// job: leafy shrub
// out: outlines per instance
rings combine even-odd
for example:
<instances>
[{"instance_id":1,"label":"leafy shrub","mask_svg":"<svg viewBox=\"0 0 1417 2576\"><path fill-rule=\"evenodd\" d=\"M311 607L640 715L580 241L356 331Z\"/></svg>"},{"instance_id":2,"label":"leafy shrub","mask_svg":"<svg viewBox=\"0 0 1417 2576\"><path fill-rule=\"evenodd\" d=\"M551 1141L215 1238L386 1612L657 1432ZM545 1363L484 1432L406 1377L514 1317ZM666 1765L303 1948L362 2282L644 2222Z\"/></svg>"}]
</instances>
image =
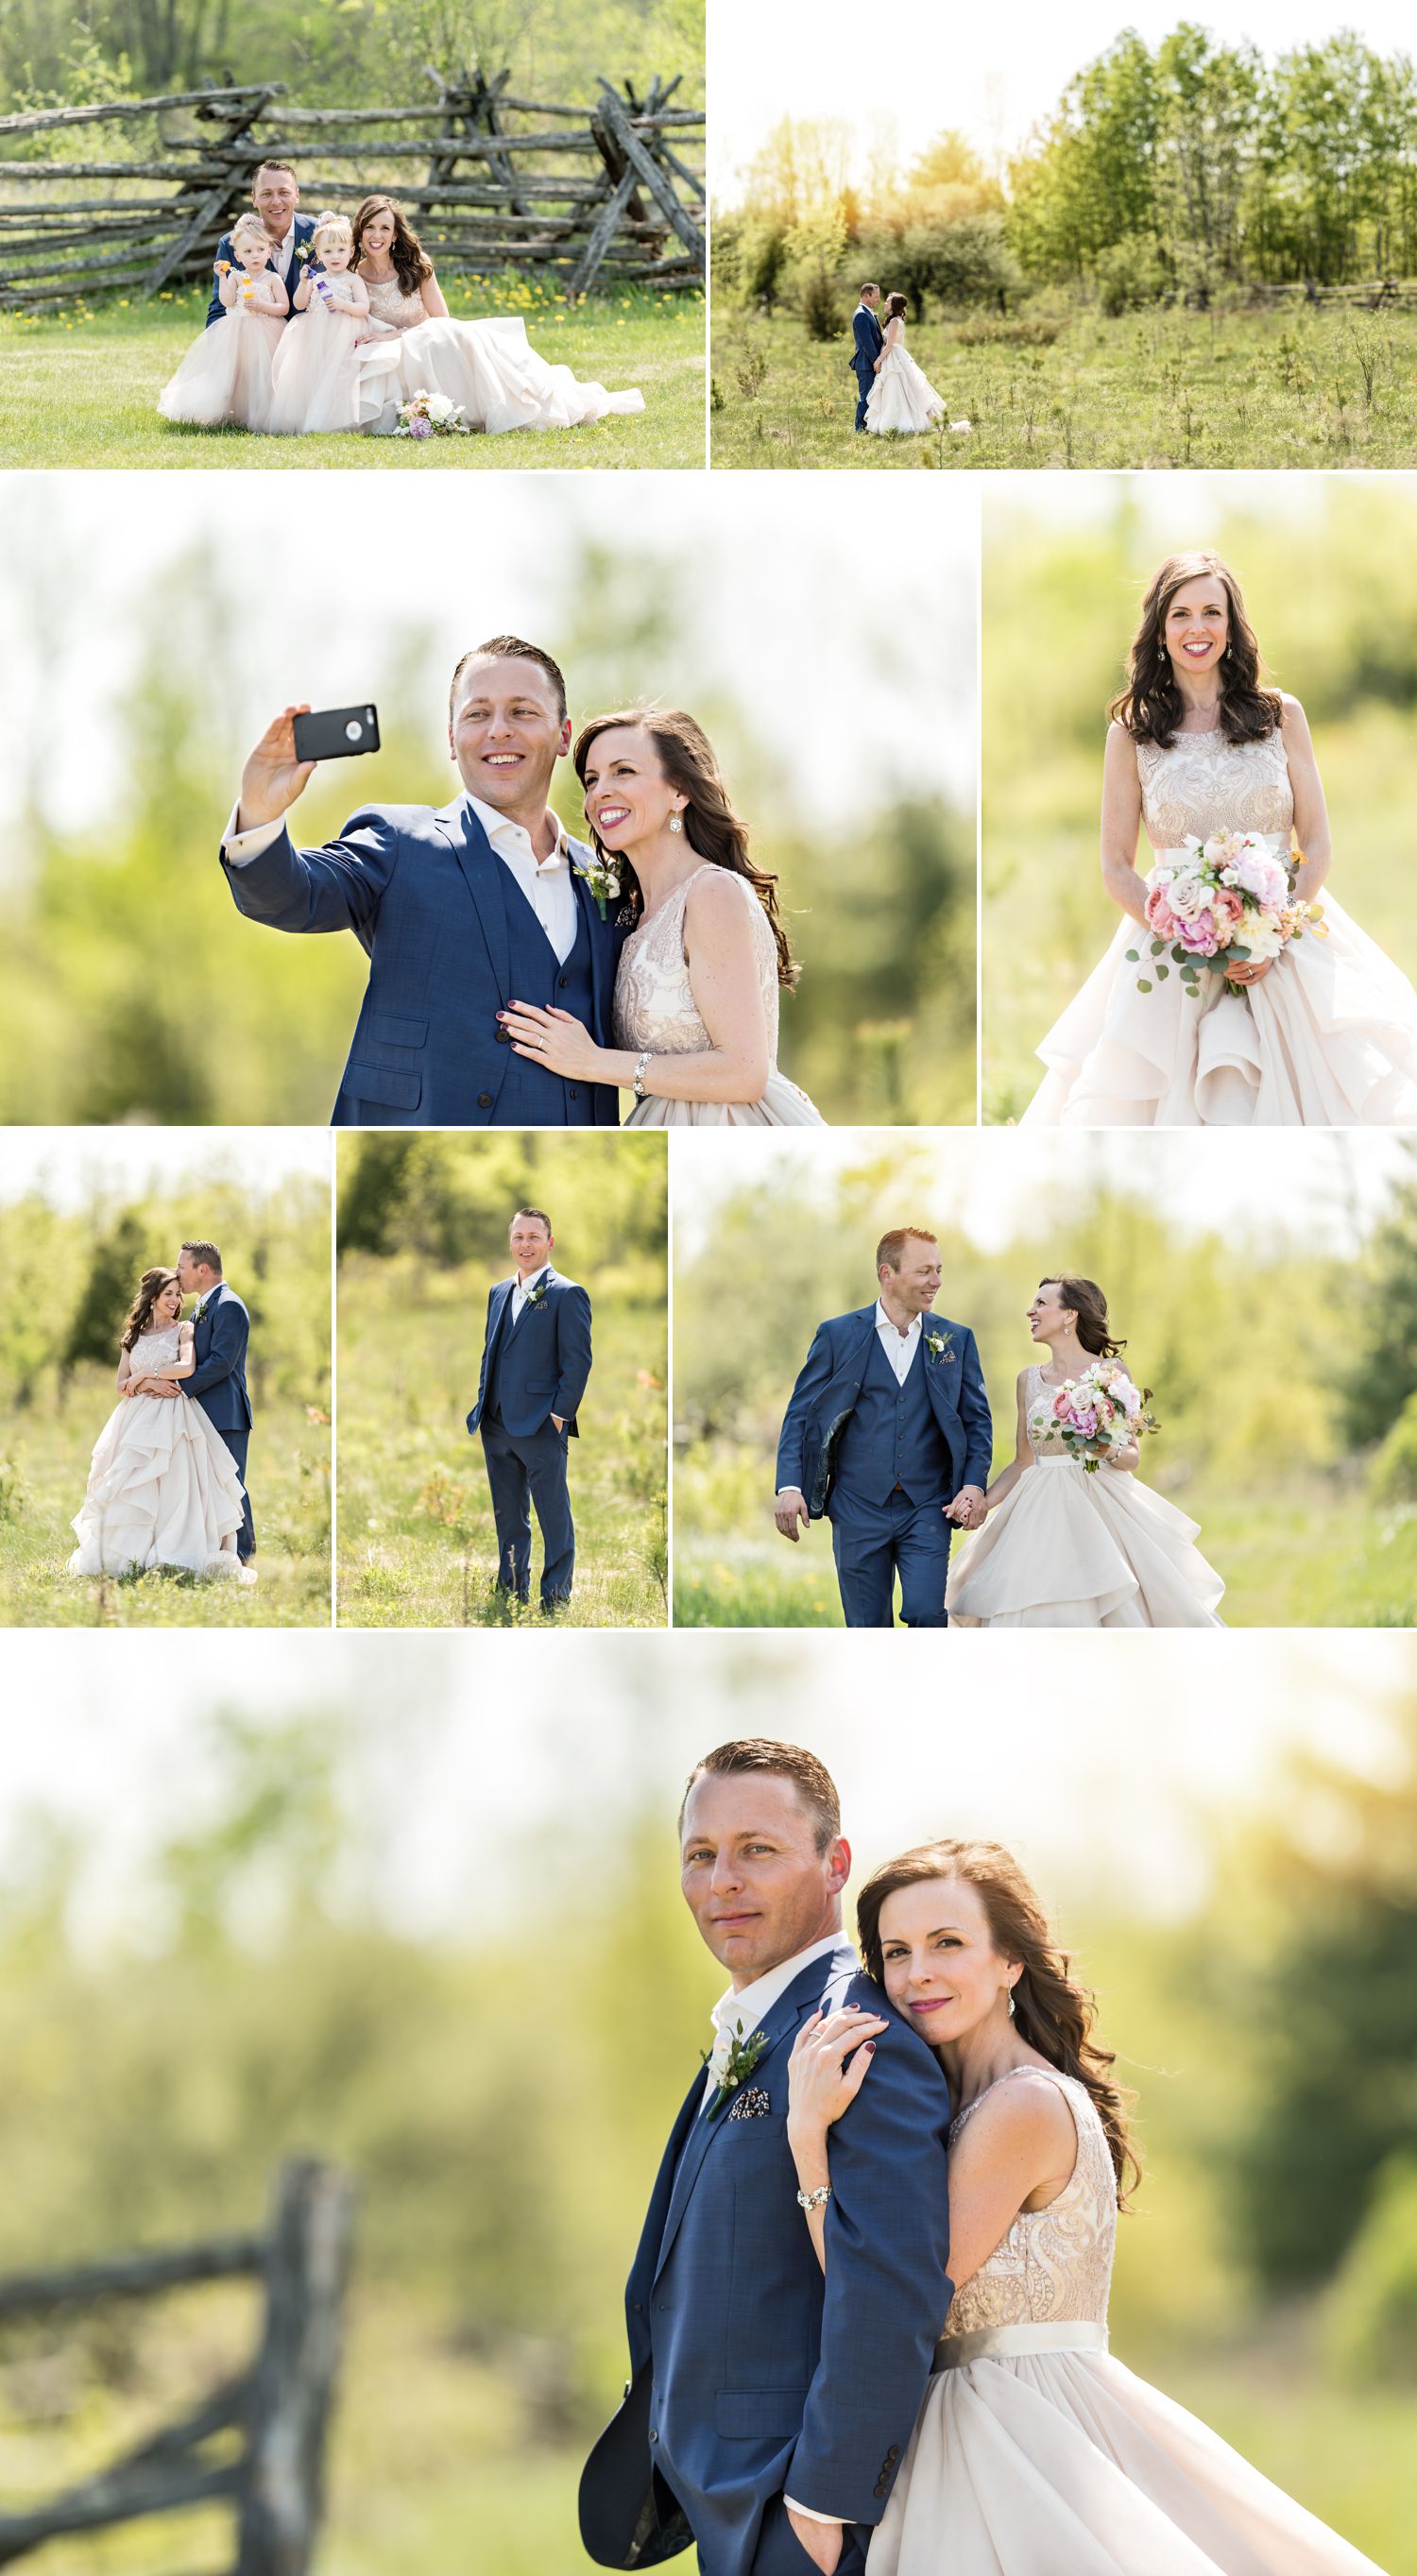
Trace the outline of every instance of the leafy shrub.
<instances>
[{"instance_id":1,"label":"leafy shrub","mask_svg":"<svg viewBox=\"0 0 1417 2576\"><path fill-rule=\"evenodd\" d=\"M1389 2158L1381 2170L1360 2231L1348 2253L1330 2300L1329 2319L1335 2354L1347 2377L1369 2385L1417 2383L1417 2156L1401 2152Z\"/></svg>"},{"instance_id":2,"label":"leafy shrub","mask_svg":"<svg viewBox=\"0 0 1417 2576\"><path fill-rule=\"evenodd\" d=\"M808 338L817 342L832 341L843 333L845 325L834 282L824 260L818 260L803 273L799 290L799 308Z\"/></svg>"},{"instance_id":3,"label":"leafy shrub","mask_svg":"<svg viewBox=\"0 0 1417 2576\"><path fill-rule=\"evenodd\" d=\"M1380 1503L1417 1503L1417 1394L1409 1396L1374 1457L1369 1472L1369 1489L1373 1499Z\"/></svg>"},{"instance_id":4,"label":"leafy shrub","mask_svg":"<svg viewBox=\"0 0 1417 2576\"><path fill-rule=\"evenodd\" d=\"M1102 310L1112 318L1158 299L1165 279L1153 245L1146 236L1129 233L1099 254L1094 271Z\"/></svg>"}]
</instances>

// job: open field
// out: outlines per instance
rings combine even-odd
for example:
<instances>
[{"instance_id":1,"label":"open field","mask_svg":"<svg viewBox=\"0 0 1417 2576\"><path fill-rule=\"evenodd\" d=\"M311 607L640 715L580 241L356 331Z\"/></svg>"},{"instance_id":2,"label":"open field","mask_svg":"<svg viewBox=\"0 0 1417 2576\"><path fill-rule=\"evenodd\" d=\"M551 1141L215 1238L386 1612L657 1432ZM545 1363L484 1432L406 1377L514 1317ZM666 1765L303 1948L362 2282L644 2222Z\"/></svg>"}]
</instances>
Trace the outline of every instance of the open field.
<instances>
[{"instance_id":1,"label":"open field","mask_svg":"<svg viewBox=\"0 0 1417 2576\"><path fill-rule=\"evenodd\" d=\"M1091 307L1072 316L919 323L908 343L955 421L968 420L969 430L886 440L855 433L849 319L832 343L811 342L797 317L751 318L720 302L714 318L710 433L713 465L737 469L925 467L943 469L1401 467L1417 463L1417 316L1256 310L1201 315L1158 308L1108 320Z\"/></svg>"},{"instance_id":2,"label":"open field","mask_svg":"<svg viewBox=\"0 0 1417 2576\"><path fill-rule=\"evenodd\" d=\"M0 1623L16 1627L325 1627L330 1619L328 1426L288 1400L258 1405L249 1458L259 1580L254 1588L157 1572L106 1581L73 1580L64 1569L74 1542L70 1522L82 1503L92 1447L113 1405L113 1370L86 1367L76 1371L65 1403L46 1402L11 1417L0 1473Z\"/></svg>"},{"instance_id":3,"label":"open field","mask_svg":"<svg viewBox=\"0 0 1417 2576\"><path fill-rule=\"evenodd\" d=\"M701 468L704 461L704 308L702 298L637 289L572 308L539 288L508 282L454 287L449 299L455 318L515 313L525 319L533 346L550 361L616 390L637 384L646 396L643 416L613 418L575 430L415 441L331 435L280 439L169 424L155 410L158 395L202 325L206 296L193 290L141 305L118 302L51 315L0 317L0 467L132 467L427 470L499 467Z\"/></svg>"}]
</instances>

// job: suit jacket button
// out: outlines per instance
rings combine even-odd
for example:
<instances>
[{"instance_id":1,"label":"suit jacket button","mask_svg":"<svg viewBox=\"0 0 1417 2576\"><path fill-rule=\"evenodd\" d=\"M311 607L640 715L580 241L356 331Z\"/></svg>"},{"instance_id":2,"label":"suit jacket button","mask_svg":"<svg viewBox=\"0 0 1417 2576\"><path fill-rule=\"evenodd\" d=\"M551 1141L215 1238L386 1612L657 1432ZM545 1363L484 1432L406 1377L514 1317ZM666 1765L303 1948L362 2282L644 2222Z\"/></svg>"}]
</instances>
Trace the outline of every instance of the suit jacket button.
<instances>
[{"instance_id":1,"label":"suit jacket button","mask_svg":"<svg viewBox=\"0 0 1417 2576\"><path fill-rule=\"evenodd\" d=\"M563 974L558 979L558 988L564 990L568 988L569 978Z\"/></svg>"},{"instance_id":2,"label":"suit jacket button","mask_svg":"<svg viewBox=\"0 0 1417 2576\"><path fill-rule=\"evenodd\" d=\"M887 2457L887 2461L893 2463L900 2457L900 2451L899 2446L889 2446Z\"/></svg>"},{"instance_id":3,"label":"suit jacket button","mask_svg":"<svg viewBox=\"0 0 1417 2576\"><path fill-rule=\"evenodd\" d=\"M477 1095L477 1104L480 1109L490 1109L493 1105L493 1095L489 1092L483 1091Z\"/></svg>"},{"instance_id":4,"label":"suit jacket button","mask_svg":"<svg viewBox=\"0 0 1417 2576\"><path fill-rule=\"evenodd\" d=\"M496 1042L504 1044L510 1043L510 1031L506 1028L500 1025L496 1031Z\"/></svg>"},{"instance_id":5,"label":"suit jacket button","mask_svg":"<svg viewBox=\"0 0 1417 2576\"><path fill-rule=\"evenodd\" d=\"M659 2436L657 2428L651 2427L649 2433L649 2440L652 2444L657 2443Z\"/></svg>"},{"instance_id":6,"label":"suit jacket button","mask_svg":"<svg viewBox=\"0 0 1417 2576\"><path fill-rule=\"evenodd\" d=\"M568 1094L569 1098L573 1100L579 1098L579 1092L577 1086L570 1086Z\"/></svg>"}]
</instances>

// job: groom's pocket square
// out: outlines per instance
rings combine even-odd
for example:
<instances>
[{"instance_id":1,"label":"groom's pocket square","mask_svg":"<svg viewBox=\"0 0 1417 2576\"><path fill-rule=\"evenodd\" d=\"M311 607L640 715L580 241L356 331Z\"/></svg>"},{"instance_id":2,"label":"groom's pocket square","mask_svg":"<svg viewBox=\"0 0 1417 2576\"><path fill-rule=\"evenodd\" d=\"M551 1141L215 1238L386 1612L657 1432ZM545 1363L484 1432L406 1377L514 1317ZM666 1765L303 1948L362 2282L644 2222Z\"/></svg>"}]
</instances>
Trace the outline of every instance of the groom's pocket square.
<instances>
[{"instance_id":1,"label":"groom's pocket square","mask_svg":"<svg viewBox=\"0 0 1417 2576\"><path fill-rule=\"evenodd\" d=\"M770 2115L771 2107L769 2094L760 2088L753 2088L739 2095L728 2115L730 2121Z\"/></svg>"}]
</instances>

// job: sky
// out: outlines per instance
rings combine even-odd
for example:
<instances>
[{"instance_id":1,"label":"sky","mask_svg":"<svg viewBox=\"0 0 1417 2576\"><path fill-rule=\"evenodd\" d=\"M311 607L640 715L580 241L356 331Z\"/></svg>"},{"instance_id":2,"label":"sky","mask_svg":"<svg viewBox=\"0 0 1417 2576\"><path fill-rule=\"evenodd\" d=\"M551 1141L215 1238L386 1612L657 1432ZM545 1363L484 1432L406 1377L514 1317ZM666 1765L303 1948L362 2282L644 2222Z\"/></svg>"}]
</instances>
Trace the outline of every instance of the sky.
<instances>
[{"instance_id":1,"label":"sky","mask_svg":"<svg viewBox=\"0 0 1417 2576\"><path fill-rule=\"evenodd\" d=\"M730 1734L763 1733L809 1743L837 1777L859 1871L932 1832L980 1833L1011 1842L1060 1906L1174 1918L1204 1894L1217 1830L1275 1806L1285 1766L1302 1746L1380 1779L1393 1758L1383 1710L1417 1682L1417 1648L1409 1637L1348 1631L1288 1638L1256 1633L1175 1635L1160 1659L1148 1637L972 1636L961 1631L885 1658L877 1640L851 1636L755 1641L695 1636L691 1657L680 1639L481 1636L476 1642L426 1638L224 1635L218 1653L198 1634L15 1635L6 1643L11 1709L44 1717L0 1732L0 1851L32 1844L40 1810L103 1840L83 1885L75 1932L90 1943L143 1912L143 1856L156 1836L210 1816L217 1777L204 1715L225 1706L277 1729L312 1705L339 1710L346 1808L364 1852L360 1885L405 1932L433 1936L510 1920L542 1903L548 1873L584 1872L587 1900L603 1904L631 1822L663 1815L666 1873L676 1872L673 1822L684 1777L703 1751Z\"/></svg>"},{"instance_id":2,"label":"sky","mask_svg":"<svg viewBox=\"0 0 1417 2576\"><path fill-rule=\"evenodd\" d=\"M266 1188L298 1172L329 1183L332 1170L331 1138L325 1131L302 1129L166 1129L110 1127L102 1131L64 1129L0 1130L0 1204L7 1204L37 1190L62 1214L90 1207L97 1189L114 1198L138 1197L186 1185L211 1187L227 1179L243 1189Z\"/></svg>"},{"instance_id":3,"label":"sky","mask_svg":"<svg viewBox=\"0 0 1417 2576\"><path fill-rule=\"evenodd\" d=\"M1065 9L1030 0L983 11L954 0L900 0L878 20L863 22L859 8L833 0L709 0L711 185L715 201L732 202L738 175L782 116L847 118L865 154L882 131L893 131L900 162L908 164L943 129L963 130L996 165L1005 162L1054 109L1071 78L1131 27L1152 46L1182 21L1199 22L1229 44L1247 40L1269 57L1353 29L1377 52L1413 50L1411 9L1389 0L1234 0L1226 11L1144 0L1072 0Z\"/></svg>"},{"instance_id":4,"label":"sky","mask_svg":"<svg viewBox=\"0 0 1417 2576\"><path fill-rule=\"evenodd\" d=\"M1087 1197L1100 1182L1138 1191L1199 1232L1218 1223L1246 1233L1294 1230L1308 1243L1350 1252L1387 1199L1395 1175L1413 1170L1400 1138L1378 1132L1267 1131L1260 1152L1250 1131L1157 1132L1140 1137L1097 1131L1061 1155L1056 1138L1012 1129L919 1131L794 1130L790 1146L768 1133L695 1131L683 1138L673 1177L673 1217L678 1258L693 1257L703 1246L723 1201L737 1190L757 1186L776 1172L811 1173L824 1203L830 1204L842 1173L896 1152L912 1176L909 1195L915 1209L923 1196L913 1177L924 1164L928 1219L960 1228L985 1251L997 1250L1042 1206L1055 1207L1070 1181Z\"/></svg>"}]
</instances>

